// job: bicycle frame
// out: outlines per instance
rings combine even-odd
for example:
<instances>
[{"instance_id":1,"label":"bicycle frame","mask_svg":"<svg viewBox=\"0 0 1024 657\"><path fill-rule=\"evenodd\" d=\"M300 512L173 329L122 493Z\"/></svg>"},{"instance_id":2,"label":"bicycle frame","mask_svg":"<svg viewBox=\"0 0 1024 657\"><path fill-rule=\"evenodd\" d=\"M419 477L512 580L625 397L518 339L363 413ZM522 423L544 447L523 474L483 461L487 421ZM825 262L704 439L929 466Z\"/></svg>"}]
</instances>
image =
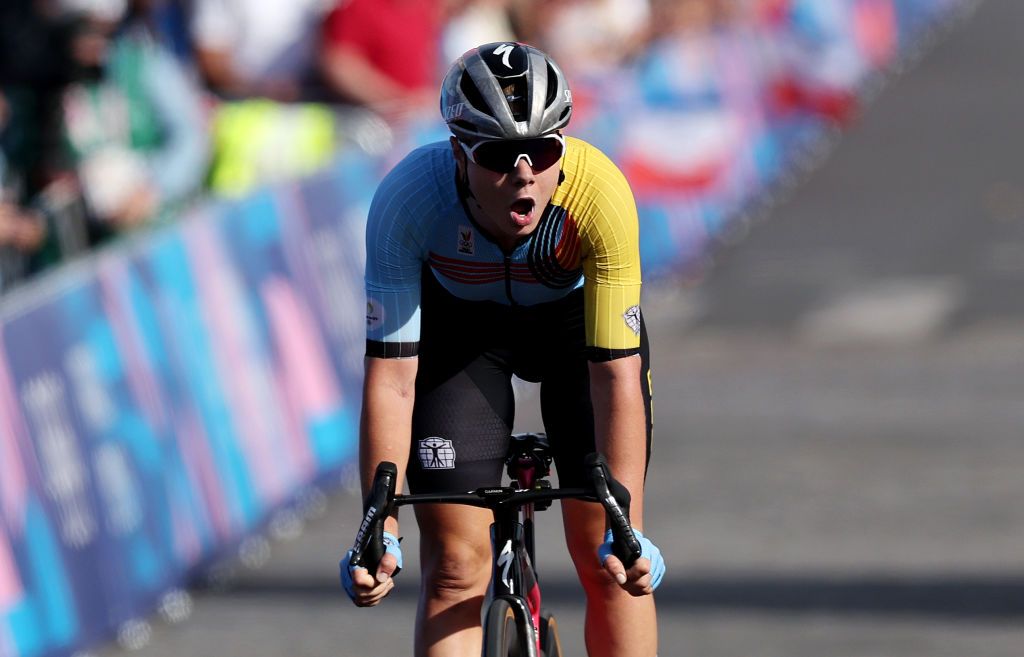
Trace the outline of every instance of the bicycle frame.
<instances>
[{"instance_id":1,"label":"bicycle frame","mask_svg":"<svg viewBox=\"0 0 1024 657\"><path fill-rule=\"evenodd\" d=\"M540 589L535 570L534 511L548 507L553 500L576 499L598 502L604 506L613 535L613 550L628 568L640 555L640 548L628 520L629 492L613 479L603 458L596 454L588 456L586 462L593 486L586 488L551 488L546 478L549 472L550 457L531 446L528 450L513 451L508 462L513 485L480 489L462 493L439 493L395 495L397 467L388 461L378 466L371 491L364 506L365 516L356 538L350 564L366 567L373 575L384 551L382 538L384 519L398 507L419 504L459 504L491 509L495 519L491 529L493 563L490 599L502 598L508 601L516 617L520 646L528 657L540 656L541 600Z\"/></svg>"}]
</instances>

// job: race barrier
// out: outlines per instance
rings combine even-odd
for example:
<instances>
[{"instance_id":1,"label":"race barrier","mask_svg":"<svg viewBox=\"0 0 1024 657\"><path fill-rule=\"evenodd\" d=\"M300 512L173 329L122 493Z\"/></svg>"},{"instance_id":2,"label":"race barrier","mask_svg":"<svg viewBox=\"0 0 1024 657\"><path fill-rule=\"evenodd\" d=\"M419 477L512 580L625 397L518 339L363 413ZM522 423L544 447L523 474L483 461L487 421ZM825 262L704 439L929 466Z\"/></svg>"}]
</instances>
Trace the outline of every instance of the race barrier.
<instances>
[{"instance_id":1,"label":"race barrier","mask_svg":"<svg viewBox=\"0 0 1024 657\"><path fill-rule=\"evenodd\" d=\"M345 150L329 171L232 201L208 201L173 225L131 239L47 275L0 300L0 657L46 657L81 653L152 613L172 593L265 526L276 510L299 503L311 486L335 486L355 455L364 338L363 233L366 209L378 179L412 145L446 137L434 116L413 123L383 156ZM646 280L695 270L716 239L816 157L821 139L856 114L859 90L962 3L946 0L778 0L757 23L724 28L705 40L659 41L628 67L575 84L577 108L571 133L591 141L619 163L637 192Z\"/></svg>"}]
</instances>

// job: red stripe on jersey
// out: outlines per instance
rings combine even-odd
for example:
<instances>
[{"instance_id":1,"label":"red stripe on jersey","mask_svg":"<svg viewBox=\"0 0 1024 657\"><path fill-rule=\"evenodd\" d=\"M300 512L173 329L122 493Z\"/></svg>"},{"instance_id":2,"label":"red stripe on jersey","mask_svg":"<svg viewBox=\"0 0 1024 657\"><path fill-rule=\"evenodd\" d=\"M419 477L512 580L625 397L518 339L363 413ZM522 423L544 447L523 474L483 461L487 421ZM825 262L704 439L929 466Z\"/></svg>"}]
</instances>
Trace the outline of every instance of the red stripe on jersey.
<instances>
[{"instance_id":1,"label":"red stripe on jersey","mask_svg":"<svg viewBox=\"0 0 1024 657\"><path fill-rule=\"evenodd\" d=\"M506 275L506 269L504 263L484 263L441 256L433 251L429 253L429 263L435 271L454 281L471 284L483 284L503 281ZM508 267L508 276L514 281L531 284L535 284L539 282L533 274L528 264L520 263L510 263Z\"/></svg>"},{"instance_id":2,"label":"red stripe on jersey","mask_svg":"<svg viewBox=\"0 0 1024 657\"><path fill-rule=\"evenodd\" d=\"M494 275L468 276L456 271L437 268L435 266L434 271L448 279L458 282L463 283L476 285L500 282L505 278L503 274Z\"/></svg>"},{"instance_id":3,"label":"red stripe on jersey","mask_svg":"<svg viewBox=\"0 0 1024 657\"><path fill-rule=\"evenodd\" d=\"M564 223L561 236L558 243L555 247L554 255L556 260L563 269L567 271L572 271L578 268L580 263L580 256L581 242L577 226L572 216L567 214Z\"/></svg>"},{"instance_id":4,"label":"red stripe on jersey","mask_svg":"<svg viewBox=\"0 0 1024 657\"><path fill-rule=\"evenodd\" d=\"M442 256L434 252L430 252L429 259L435 265L461 269L465 271L476 271L485 272L504 271L504 266L500 263L478 262Z\"/></svg>"}]
</instances>

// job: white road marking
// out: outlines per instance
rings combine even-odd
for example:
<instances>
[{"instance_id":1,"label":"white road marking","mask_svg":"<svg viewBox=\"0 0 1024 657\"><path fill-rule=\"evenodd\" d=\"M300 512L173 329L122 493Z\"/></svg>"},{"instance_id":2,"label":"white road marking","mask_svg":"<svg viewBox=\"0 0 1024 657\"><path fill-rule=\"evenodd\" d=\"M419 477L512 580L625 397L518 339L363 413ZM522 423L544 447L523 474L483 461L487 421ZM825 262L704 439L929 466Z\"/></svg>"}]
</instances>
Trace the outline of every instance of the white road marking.
<instances>
[{"instance_id":1,"label":"white road marking","mask_svg":"<svg viewBox=\"0 0 1024 657\"><path fill-rule=\"evenodd\" d=\"M953 312L961 305L964 295L964 286L960 280L952 277L906 278L882 280L840 295L802 318L797 327L798 333L803 340L816 344L829 345L853 343L901 343L919 341L932 336L943 327Z\"/></svg>"}]
</instances>

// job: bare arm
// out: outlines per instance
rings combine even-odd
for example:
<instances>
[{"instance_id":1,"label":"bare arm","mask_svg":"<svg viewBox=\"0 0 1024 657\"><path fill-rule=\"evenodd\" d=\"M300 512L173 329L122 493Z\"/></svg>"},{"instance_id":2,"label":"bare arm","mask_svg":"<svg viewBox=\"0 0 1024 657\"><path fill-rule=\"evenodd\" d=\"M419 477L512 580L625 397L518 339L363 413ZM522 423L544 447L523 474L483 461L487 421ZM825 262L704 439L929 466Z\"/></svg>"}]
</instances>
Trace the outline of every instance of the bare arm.
<instances>
[{"instance_id":1,"label":"bare arm","mask_svg":"<svg viewBox=\"0 0 1024 657\"><path fill-rule=\"evenodd\" d=\"M245 83L235 72L230 54L226 51L196 46L195 51L197 64L206 82L212 89L229 96L243 96L247 90Z\"/></svg>"},{"instance_id":2,"label":"bare arm","mask_svg":"<svg viewBox=\"0 0 1024 657\"><path fill-rule=\"evenodd\" d=\"M613 476L629 489L631 499L630 515L633 526L642 531L643 527L643 495L646 464L646 418L640 378L641 366L640 356L636 355L605 362L590 363L591 391L595 417L596 448L607 457Z\"/></svg>"},{"instance_id":3,"label":"bare arm","mask_svg":"<svg viewBox=\"0 0 1024 657\"><path fill-rule=\"evenodd\" d=\"M198 66L208 87L216 93L228 98L238 98L261 97L281 102L293 102L299 100L300 94L299 84L295 80L284 78L260 81L249 80L239 74L235 68L231 54L227 51L212 48L198 47L195 50Z\"/></svg>"},{"instance_id":4,"label":"bare arm","mask_svg":"<svg viewBox=\"0 0 1024 657\"><path fill-rule=\"evenodd\" d=\"M324 49L320 57L320 64L326 81L333 91L346 100L361 105L375 106L401 100L406 94L405 90L390 78L373 67L357 50L344 46L332 46Z\"/></svg>"},{"instance_id":5,"label":"bare arm","mask_svg":"<svg viewBox=\"0 0 1024 657\"><path fill-rule=\"evenodd\" d=\"M390 461L396 464L398 472L396 490L402 491L411 437L411 424L418 359L385 359L366 357L362 413L360 425L360 469L364 498L370 490L377 465L382 461ZM395 555L387 552L376 567L376 577L372 577L365 568L355 568L351 570L352 589L350 593L356 605L362 607L378 605L394 587L393 577L399 564ZM385 518L385 531L399 537L397 517Z\"/></svg>"},{"instance_id":6,"label":"bare arm","mask_svg":"<svg viewBox=\"0 0 1024 657\"><path fill-rule=\"evenodd\" d=\"M391 461L397 465L398 471L397 490L402 491L410 446L412 413L415 396L415 381L418 368L418 358L386 359L367 357L365 361L362 414L360 425L360 468L363 493L368 494L376 467L382 461ZM391 517L384 525L387 530L397 534L397 521Z\"/></svg>"}]
</instances>

